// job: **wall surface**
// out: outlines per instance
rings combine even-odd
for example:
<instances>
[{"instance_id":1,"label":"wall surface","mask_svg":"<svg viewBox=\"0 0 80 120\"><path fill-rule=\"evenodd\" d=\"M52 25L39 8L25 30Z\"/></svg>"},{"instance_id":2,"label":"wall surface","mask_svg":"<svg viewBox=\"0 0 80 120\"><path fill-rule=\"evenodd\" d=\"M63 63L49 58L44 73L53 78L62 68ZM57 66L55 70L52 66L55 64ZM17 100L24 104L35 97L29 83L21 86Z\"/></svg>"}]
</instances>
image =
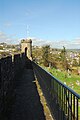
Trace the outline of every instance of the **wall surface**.
<instances>
[{"instance_id":1,"label":"wall surface","mask_svg":"<svg viewBox=\"0 0 80 120\"><path fill-rule=\"evenodd\" d=\"M20 53L22 54L17 54L13 56L9 56L5 58L0 59L0 118L6 113L13 102L15 96L14 92L15 94L14 90L15 92L15 85L16 79L23 70L25 66L26 61L26 57L24 53Z\"/></svg>"}]
</instances>

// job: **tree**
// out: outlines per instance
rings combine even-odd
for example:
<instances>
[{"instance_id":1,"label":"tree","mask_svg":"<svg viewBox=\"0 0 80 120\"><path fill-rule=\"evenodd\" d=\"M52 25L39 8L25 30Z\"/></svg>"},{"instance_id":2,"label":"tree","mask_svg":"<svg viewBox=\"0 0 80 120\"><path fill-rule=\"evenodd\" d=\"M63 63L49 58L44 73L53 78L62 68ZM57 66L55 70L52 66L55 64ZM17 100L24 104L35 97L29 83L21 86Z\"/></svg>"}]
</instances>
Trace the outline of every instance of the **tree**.
<instances>
[{"instance_id":1,"label":"tree","mask_svg":"<svg viewBox=\"0 0 80 120\"><path fill-rule=\"evenodd\" d=\"M80 66L80 52L79 54L79 68Z\"/></svg>"},{"instance_id":2,"label":"tree","mask_svg":"<svg viewBox=\"0 0 80 120\"><path fill-rule=\"evenodd\" d=\"M49 65L49 57L50 45L45 45L47 46L43 46L42 49L42 57L44 66L48 67Z\"/></svg>"},{"instance_id":3,"label":"tree","mask_svg":"<svg viewBox=\"0 0 80 120\"><path fill-rule=\"evenodd\" d=\"M67 61L66 54L66 49L63 45L63 48L61 52L61 56L60 54L61 58L63 67L65 70L68 70L68 66L69 66Z\"/></svg>"}]
</instances>

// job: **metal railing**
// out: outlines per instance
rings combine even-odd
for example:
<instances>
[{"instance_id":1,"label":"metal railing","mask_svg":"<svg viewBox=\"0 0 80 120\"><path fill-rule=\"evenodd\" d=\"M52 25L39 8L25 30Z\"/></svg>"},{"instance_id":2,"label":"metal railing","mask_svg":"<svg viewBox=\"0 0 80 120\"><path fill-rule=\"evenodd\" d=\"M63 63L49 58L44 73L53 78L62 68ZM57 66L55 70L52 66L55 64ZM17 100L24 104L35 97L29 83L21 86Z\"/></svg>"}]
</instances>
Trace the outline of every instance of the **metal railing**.
<instances>
[{"instance_id":1,"label":"metal railing","mask_svg":"<svg viewBox=\"0 0 80 120\"><path fill-rule=\"evenodd\" d=\"M80 95L79 95L70 88L57 79L48 72L35 63L33 62L32 61L34 71L38 81L39 81L39 83L47 101L49 107L53 117L56 120L80 120Z\"/></svg>"}]
</instances>

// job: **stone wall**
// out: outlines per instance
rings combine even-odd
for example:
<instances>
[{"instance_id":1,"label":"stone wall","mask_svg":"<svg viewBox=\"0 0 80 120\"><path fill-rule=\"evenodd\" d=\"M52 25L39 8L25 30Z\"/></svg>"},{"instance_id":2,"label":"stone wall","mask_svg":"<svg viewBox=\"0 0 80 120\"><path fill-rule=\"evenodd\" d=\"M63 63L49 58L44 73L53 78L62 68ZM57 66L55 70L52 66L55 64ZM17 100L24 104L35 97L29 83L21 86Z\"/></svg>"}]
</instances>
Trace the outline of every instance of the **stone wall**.
<instances>
[{"instance_id":1,"label":"stone wall","mask_svg":"<svg viewBox=\"0 0 80 120\"><path fill-rule=\"evenodd\" d=\"M6 113L7 113L6 110L7 112L10 107L14 99L15 95L14 92L15 94L14 90L15 92L15 85L16 79L24 68L25 67L26 57L24 53L20 53L22 54L17 54L13 56L9 56L5 58L0 59L0 117Z\"/></svg>"}]
</instances>

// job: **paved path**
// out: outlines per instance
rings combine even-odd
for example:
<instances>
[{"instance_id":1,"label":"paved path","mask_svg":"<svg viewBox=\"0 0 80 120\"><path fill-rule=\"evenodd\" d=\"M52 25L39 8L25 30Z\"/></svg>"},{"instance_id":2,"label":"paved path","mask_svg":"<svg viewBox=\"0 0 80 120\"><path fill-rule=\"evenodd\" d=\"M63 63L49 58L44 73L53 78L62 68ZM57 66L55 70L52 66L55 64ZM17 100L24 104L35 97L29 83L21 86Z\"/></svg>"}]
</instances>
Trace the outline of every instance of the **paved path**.
<instances>
[{"instance_id":1,"label":"paved path","mask_svg":"<svg viewBox=\"0 0 80 120\"><path fill-rule=\"evenodd\" d=\"M20 84L17 84L16 89L16 97L15 104L13 105L11 114L10 118L7 119L9 120L45 120L44 112L43 109L42 105L40 101L40 98L38 94L35 82L33 71L32 69L26 69L25 67L24 74L19 78L18 83Z\"/></svg>"}]
</instances>

